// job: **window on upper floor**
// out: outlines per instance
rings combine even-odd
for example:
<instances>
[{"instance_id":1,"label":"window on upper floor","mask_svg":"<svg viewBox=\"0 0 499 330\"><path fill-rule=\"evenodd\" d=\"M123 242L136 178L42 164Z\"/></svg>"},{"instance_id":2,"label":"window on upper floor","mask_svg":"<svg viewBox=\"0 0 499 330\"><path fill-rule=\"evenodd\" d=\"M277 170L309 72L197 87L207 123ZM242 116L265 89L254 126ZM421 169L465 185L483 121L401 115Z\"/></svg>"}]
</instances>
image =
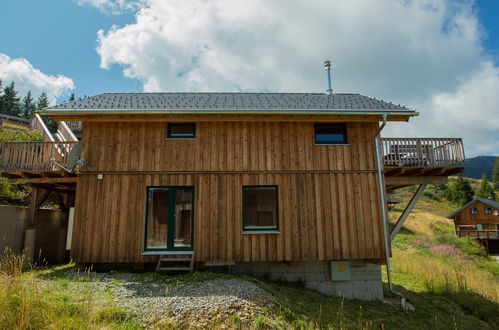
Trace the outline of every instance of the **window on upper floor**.
<instances>
[{"instance_id":1,"label":"window on upper floor","mask_svg":"<svg viewBox=\"0 0 499 330\"><path fill-rule=\"evenodd\" d=\"M193 123L168 123L167 130L167 138L174 139L190 139L195 138L195 124Z\"/></svg>"},{"instance_id":2,"label":"window on upper floor","mask_svg":"<svg viewBox=\"0 0 499 330\"><path fill-rule=\"evenodd\" d=\"M328 145L347 144L347 128L345 123L317 123L314 125L315 137L315 145Z\"/></svg>"},{"instance_id":3,"label":"window on upper floor","mask_svg":"<svg viewBox=\"0 0 499 330\"><path fill-rule=\"evenodd\" d=\"M472 208L470 209L471 215L476 215L478 213L478 209L476 208Z\"/></svg>"},{"instance_id":4,"label":"window on upper floor","mask_svg":"<svg viewBox=\"0 0 499 330\"><path fill-rule=\"evenodd\" d=\"M484 211L486 215L488 215L492 214L492 212L491 208L485 208Z\"/></svg>"},{"instance_id":5,"label":"window on upper floor","mask_svg":"<svg viewBox=\"0 0 499 330\"><path fill-rule=\"evenodd\" d=\"M259 232L264 231L278 231L278 195L277 186L243 186L243 231L255 231Z\"/></svg>"}]
</instances>

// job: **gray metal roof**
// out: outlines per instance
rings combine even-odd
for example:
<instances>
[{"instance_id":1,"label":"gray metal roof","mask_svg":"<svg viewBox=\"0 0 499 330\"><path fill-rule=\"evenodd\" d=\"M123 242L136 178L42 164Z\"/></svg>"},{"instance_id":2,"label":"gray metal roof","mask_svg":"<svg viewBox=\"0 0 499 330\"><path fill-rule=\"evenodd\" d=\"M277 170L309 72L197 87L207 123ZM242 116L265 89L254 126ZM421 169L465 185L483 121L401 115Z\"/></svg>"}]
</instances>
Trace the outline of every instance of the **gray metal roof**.
<instances>
[{"instance_id":1,"label":"gray metal roof","mask_svg":"<svg viewBox=\"0 0 499 330\"><path fill-rule=\"evenodd\" d=\"M407 115L418 115L415 111L400 105L357 94L336 94L330 95L319 93L106 93L46 108L45 113L53 114L70 113L74 114L83 113L214 113L341 113L349 114L368 113L374 114L383 112Z\"/></svg>"},{"instance_id":2,"label":"gray metal roof","mask_svg":"<svg viewBox=\"0 0 499 330\"><path fill-rule=\"evenodd\" d=\"M495 200L480 198L476 198L465 205L447 217L448 219L452 218L466 208L477 201L479 201L491 207L499 210L499 202L493 201Z\"/></svg>"}]
</instances>

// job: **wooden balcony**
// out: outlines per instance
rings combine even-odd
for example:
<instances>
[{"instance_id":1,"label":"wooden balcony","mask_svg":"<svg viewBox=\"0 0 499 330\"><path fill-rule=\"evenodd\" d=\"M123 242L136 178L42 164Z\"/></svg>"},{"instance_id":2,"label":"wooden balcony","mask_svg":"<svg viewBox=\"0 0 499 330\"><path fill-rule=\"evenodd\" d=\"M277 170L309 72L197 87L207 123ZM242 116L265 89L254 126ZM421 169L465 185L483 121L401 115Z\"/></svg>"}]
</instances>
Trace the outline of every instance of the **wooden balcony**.
<instances>
[{"instance_id":1,"label":"wooden balcony","mask_svg":"<svg viewBox=\"0 0 499 330\"><path fill-rule=\"evenodd\" d=\"M3 144L1 148L0 163L0 169L4 172L36 172L57 171L62 170L50 160L54 159L56 163L66 164L69 152L74 144L79 143L76 141L64 142L8 142Z\"/></svg>"},{"instance_id":2,"label":"wooden balcony","mask_svg":"<svg viewBox=\"0 0 499 330\"><path fill-rule=\"evenodd\" d=\"M499 230L458 230L457 232L457 236L462 237L468 237L476 239L499 239Z\"/></svg>"},{"instance_id":3,"label":"wooden balcony","mask_svg":"<svg viewBox=\"0 0 499 330\"><path fill-rule=\"evenodd\" d=\"M78 141L68 141L64 142L6 142L0 148L0 169L2 172L2 176L8 178L9 182L17 184L24 184L28 183L35 187L63 192L74 191L76 184L76 175L65 171L54 163L52 159L59 164L66 165L68 155L72 147Z\"/></svg>"},{"instance_id":4,"label":"wooden balcony","mask_svg":"<svg viewBox=\"0 0 499 330\"><path fill-rule=\"evenodd\" d=\"M465 158L462 140L458 138L381 138L381 145L387 190L389 191L406 186L419 184L442 183L447 183L447 176L458 174L463 172L465 163Z\"/></svg>"},{"instance_id":5,"label":"wooden balcony","mask_svg":"<svg viewBox=\"0 0 499 330\"><path fill-rule=\"evenodd\" d=\"M462 140L457 138L382 138L384 162L384 166L389 168L410 167L463 167L465 159Z\"/></svg>"}]
</instances>

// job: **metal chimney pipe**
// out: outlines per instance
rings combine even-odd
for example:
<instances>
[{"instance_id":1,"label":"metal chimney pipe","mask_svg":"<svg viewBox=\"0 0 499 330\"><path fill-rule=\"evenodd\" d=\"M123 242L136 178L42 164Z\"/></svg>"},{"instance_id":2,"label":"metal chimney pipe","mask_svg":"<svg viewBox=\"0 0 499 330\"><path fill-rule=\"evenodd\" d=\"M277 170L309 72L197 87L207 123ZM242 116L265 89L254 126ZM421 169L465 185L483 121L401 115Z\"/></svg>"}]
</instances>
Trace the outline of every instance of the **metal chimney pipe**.
<instances>
[{"instance_id":1,"label":"metal chimney pipe","mask_svg":"<svg viewBox=\"0 0 499 330\"><path fill-rule=\"evenodd\" d=\"M324 64L326 71L326 73L328 81L328 88L327 93L328 95L332 95L333 94L331 78L331 61L327 60L329 61L325 61Z\"/></svg>"}]
</instances>

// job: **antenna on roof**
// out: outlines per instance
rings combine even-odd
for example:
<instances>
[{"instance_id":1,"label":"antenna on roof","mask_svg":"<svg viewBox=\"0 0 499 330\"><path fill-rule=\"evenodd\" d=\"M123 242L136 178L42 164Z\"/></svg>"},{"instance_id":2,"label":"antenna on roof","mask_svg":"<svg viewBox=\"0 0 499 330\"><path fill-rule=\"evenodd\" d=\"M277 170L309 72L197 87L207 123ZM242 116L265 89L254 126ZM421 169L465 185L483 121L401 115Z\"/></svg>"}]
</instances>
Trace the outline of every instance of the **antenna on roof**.
<instances>
[{"instance_id":1,"label":"antenna on roof","mask_svg":"<svg viewBox=\"0 0 499 330\"><path fill-rule=\"evenodd\" d=\"M66 166L63 165L57 162L55 158L50 159L51 163L55 165L60 167L66 171L70 173L72 173L76 166L83 166L87 168L91 168L92 166L90 165L85 163L83 159L81 158L82 148L80 143L74 145L72 149L70 151L67 157L67 162Z\"/></svg>"},{"instance_id":2,"label":"antenna on roof","mask_svg":"<svg viewBox=\"0 0 499 330\"><path fill-rule=\"evenodd\" d=\"M325 66L328 83L328 88L327 93L328 95L332 95L333 94L331 78L331 62L332 61L328 60L324 62L324 66Z\"/></svg>"}]
</instances>

